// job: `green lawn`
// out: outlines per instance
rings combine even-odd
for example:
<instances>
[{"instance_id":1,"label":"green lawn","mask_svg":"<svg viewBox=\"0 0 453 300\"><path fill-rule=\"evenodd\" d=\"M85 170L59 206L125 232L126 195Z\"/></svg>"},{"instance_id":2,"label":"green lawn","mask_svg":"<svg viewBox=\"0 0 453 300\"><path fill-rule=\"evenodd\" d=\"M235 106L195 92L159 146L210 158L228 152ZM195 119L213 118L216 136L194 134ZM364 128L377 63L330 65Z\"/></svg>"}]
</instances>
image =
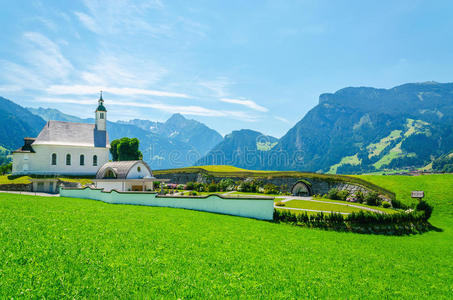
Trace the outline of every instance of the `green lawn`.
<instances>
[{"instance_id":1,"label":"green lawn","mask_svg":"<svg viewBox=\"0 0 453 300\"><path fill-rule=\"evenodd\" d=\"M325 211L330 212L342 212L347 213L358 212L364 209L343 205L339 205L334 203L323 203L311 201L299 200L290 200L292 201L285 202L285 207L292 208L297 208L317 210Z\"/></svg>"},{"instance_id":2,"label":"green lawn","mask_svg":"<svg viewBox=\"0 0 453 300\"><path fill-rule=\"evenodd\" d=\"M28 176L23 176L13 179L9 179L8 176L10 175L0 175L0 185L3 184L27 184L31 182L30 180L32 178ZM92 183L92 179L80 178L59 178L60 180L68 182L79 182L83 185Z\"/></svg>"},{"instance_id":3,"label":"green lawn","mask_svg":"<svg viewBox=\"0 0 453 300\"><path fill-rule=\"evenodd\" d=\"M435 208L430 222L442 230L411 236L388 236L366 235L311 229L244 218L178 209L120 205L112 205L90 200L0 194L0 298L204 298L208 297L253 298L375 298L425 298L438 299L451 297L453 290L452 262L453 254L453 175L437 176L412 177L401 176L367 176L366 179L395 191L401 200L412 203L408 195L413 188L426 190L428 200Z\"/></svg>"},{"instance_id":4,"label":"green lawn","mask_svg":"<svg viewBox=\"0 0 453 300\"><path fill-rule=\"evenodd\" d=\"M23 176L12 180L8 178L8 175L0 175L0 185L3 184L26 184L30 183L30 177L27 176Z\"/></svg>"}]
</instances>

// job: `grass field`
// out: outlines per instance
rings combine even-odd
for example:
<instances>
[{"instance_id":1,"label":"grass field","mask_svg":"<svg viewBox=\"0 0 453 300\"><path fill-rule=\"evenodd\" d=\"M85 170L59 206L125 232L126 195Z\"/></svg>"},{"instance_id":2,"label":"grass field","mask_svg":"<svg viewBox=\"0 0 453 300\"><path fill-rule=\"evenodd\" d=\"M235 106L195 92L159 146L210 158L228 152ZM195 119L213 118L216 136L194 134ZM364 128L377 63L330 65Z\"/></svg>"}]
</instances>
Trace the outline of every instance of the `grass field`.
<instances>
[{"instance_id":1,"label":"grass field","mask_svg":"<svg viewBox=\"0 0 453 300\"><path fill-rule=\"evenodd\" d=\"M320 201L326 202L328 203L323 203L319 202L303 200L292 200L285 203L285 207L290 208L297 208L317 210L325 211L330 212L340 212L347 213L358 212L362 210L366 210L365 208L369 208L382 211L386 213L395 213L396 211L391 209L387 209L380 207L375 207L358 204L353 203L349 203L342 201L343 202L337 201L339 202L331 201L324 201L324 199ZM349 206L340 204L348 204L356 206L356 207ZM359 207L365 207L363 209L357 207Z\"/></svg>"},{"instance_id":2,"label":"grass field","mask_svg":"<svg viewBox=\"0 0 453 300\"><path fill-rule=\"evenodd\" d=\"M3 184L27 184L31 182L30 180L32 178L28 176L22 176L17 178L11 179L8 178L8 175L0 175L0 185ZM92 179L78 178L59 178L60 180L68 182L78 182L82 184L83 185L87 184L92 183Z\"/></svg>"},{"instance_id":3,"label":"grass field","mask_svg":"<svg viewBox=\"0 0 453 300\"><path fill-rule=\"evenodd\" d=\"M453 291L452 261L453 255L453 175L415 177L399 176L366 176L366 180L386 186L394 191L401 200L411 203L410 190L421 189L426 191L428 201L435 207L430 223L442 230L411 236L389 236L367 235L310 229L243 218L178 209L106 204L90 200L0 194L0 298L82 298L86 297L107 298L165 297L170 298L238 297L261 298L409 298L450 298Z\"/></svg>"}]
</instances>

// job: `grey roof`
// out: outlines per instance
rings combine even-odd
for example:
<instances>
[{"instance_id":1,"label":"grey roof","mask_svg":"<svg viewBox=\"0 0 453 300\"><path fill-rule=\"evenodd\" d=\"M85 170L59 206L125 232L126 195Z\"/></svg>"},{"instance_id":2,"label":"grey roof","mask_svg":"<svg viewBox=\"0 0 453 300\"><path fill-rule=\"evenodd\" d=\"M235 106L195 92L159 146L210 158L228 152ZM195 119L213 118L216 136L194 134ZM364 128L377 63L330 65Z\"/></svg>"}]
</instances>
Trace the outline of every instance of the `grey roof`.
<instances>
[{"instance_id":1,"label":"grey roof","mask_svg":"<svg viewBox=\"0 0 453 300\"><path fill-rule=\"evenodd\" d=\"M114 171L117 177L115 178L120 179L126 179L129 172L136 164L141 163L148 169L150 174L152 174L152 172L150 168L147 163L141 160L136 160L134 161L120 161L108 162L103 165L98 171L96 175L96 179L102 179L107 171L110 170Z\"/></svg>"},{"instance_id":2,"label":"grey roof","mask_svg":"<svg viewBox=\"0 0 453 300\"><path fill-rule=\"evenodd\" d=\"M96 129L94 124L76 123L70 122L54 121L48 121L32 145L69 145L78 146L101 147L110 147L108 137L107 131L100 131Z\"/></svg>"}]
</instances>

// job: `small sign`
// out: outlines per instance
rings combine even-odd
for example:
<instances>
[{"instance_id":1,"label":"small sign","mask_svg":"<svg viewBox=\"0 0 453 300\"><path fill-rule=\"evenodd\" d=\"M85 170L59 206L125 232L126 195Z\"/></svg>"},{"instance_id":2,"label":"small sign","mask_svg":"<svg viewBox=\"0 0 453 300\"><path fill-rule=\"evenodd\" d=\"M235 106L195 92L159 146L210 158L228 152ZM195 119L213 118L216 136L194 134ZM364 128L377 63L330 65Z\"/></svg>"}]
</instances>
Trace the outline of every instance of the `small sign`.
<instances>
[{"instance_id":1,"label":"small sign","mask_svg":"<svg viewBox=\"0 0 453 300\"><path fill-rule=\"evenodd\" d=\"M424 196L424 191L412 191L411 193L411 197L414 198L423 198Z\"/></svg>"}]
</instances>

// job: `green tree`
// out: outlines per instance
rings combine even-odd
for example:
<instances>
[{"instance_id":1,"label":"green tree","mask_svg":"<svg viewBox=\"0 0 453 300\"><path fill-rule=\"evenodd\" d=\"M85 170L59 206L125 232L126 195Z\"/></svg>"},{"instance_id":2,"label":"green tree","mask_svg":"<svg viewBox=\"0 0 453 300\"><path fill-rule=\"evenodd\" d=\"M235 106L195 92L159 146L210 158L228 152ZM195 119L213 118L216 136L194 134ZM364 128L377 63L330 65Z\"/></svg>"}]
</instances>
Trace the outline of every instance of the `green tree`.
<instances>
[{"instance_id":1,"label":"green tree","mask_svg":"<svg viewBox=\"0 0 453 300\"><path fill-rule=\"evenodd\" d=\"M8 163L6 163L0 166L0 174L3 175L11 173L12 169L12 163L10 162Z\"/></svg>"},{"instance_id":2,"label":"green tree","mask_svg":"<svg viewBox=\"0 0 453 300\"><path fill-rule=\"evenodd\" d=\"M111 146L110 150L112 157L113 161L141 160L144 157L139 149L139 140L136 138L131 138L123 137L123 138L112 141L110 145Z\"/></svg>"}]
</instances>

